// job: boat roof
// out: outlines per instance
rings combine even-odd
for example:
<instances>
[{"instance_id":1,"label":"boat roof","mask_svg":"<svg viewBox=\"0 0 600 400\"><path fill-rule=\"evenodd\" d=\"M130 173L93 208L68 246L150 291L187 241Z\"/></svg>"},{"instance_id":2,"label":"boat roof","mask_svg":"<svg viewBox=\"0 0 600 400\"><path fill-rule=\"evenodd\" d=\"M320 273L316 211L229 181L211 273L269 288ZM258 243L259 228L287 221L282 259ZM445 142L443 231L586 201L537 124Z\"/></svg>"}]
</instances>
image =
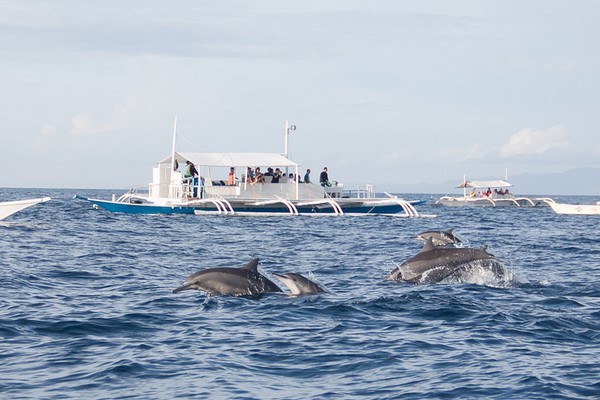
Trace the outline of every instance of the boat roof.
<instances>
[{"instance_id":1,"label":"boat roof","mask_svg":"<svg viewBox=\"0 0 600 400\"><path fill-rule=\"evenodd\" d=\"M476 188L474 189L491 187L500 188L505 188L513 186L508 182L504 180L468 180L460 183L456 188Z\"/></svg>"},{"instance_id":2,"label":"boat roof","mask_svg":"<svg viewBox=\"0 0 600 400\"><path fill-rule=\"evenodd\" d=\"M180 164L188 160L198 166L225 167L249 167L262 166L285 167L295 167L300 165L278 153L199 153L175 152L175 158ZM171 163L171 154L160 161L159 163Z\"/></svg>"}]
</instances>

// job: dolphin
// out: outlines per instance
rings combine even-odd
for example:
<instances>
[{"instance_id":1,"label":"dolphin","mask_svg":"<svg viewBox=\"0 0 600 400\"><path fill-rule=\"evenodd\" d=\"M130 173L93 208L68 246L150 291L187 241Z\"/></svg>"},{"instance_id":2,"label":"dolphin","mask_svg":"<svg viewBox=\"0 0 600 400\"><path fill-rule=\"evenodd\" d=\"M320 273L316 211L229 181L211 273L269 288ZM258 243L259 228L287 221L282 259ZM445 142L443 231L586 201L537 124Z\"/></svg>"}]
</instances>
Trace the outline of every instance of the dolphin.
<instances>
[{"instance_id":1,"label":"dolphin","mask_svg":"<svg viewBox=\"0 0 600 400\"><path fill-rule=\"evenodd\" d=\"M437 247L433 245L433 238L429 237L420 252L415 256L409 259L388 273L384 279L408 283L432 283L439 282L453 275L462 271L466 271L469 267L479 266L491 270L496 277L503 277L506 273L502 264L495 256L487 252L486 248L465 248Z\"/></svg>"},{"instance_id":2,"label":"dolphin","mask_svg":"<svg viewBox=\"0 0 600 400\"><path fill-rule=\"evenodd\" d=\"M431 237L433 240L433 246L444 246L450 244L462 243L460 242L462 241L453 234L453 229L451 228L445 231L425 231L420 233L415 236L416 239L427 241L427 239Z\"/></svg>"},{"instance_id":3,"label":"dolphin","mask_svg":"<svg viewBox=\"0 0 600 400\"><path fill-rule=\"evenodd\" d=\"M173 294L186 290L195 289L203 291L210 295L252 296L256 296L268 292L283 292L278 286L258 271L258 258L254 258L249 262L241 267L237 268L211 268L197 272L187 277L183 285L173 290Z\"/></svg>"},{"instance_id":4,"label":"dolphin","mask_svg":"<svg viewBox=\"0 0 600 400\"><path fill-rule=\"evenodd\" d=\"M276 277L289 288L293 295L308 294L313 294L322 293L326 291L314 282L299 274L289 272L282 274L272 274Z\"/></svg>"}]
</instances>

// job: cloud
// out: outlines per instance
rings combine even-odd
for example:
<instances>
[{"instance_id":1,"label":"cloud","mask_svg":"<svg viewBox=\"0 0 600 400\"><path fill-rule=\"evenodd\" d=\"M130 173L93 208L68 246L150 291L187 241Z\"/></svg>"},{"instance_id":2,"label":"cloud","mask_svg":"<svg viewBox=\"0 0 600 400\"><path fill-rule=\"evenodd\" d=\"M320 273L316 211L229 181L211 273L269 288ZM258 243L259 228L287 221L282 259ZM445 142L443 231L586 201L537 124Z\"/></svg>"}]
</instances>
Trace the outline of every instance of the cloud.
<instances>
[{"instance_id":1,"label":"cloud","mask_svg":"<svg viewBox=\"0 0 600 400\"><path fill-rule=\"evenodd\" d=\"M56 128L54 126L48 125L44 125L40 130L40 134L43 136L48 137L46 136L51 136L56 132Z\"/></svg>"},{"instance_id":2,"label":"cloud","mask_svg":"<svg viewBox=\"0 0 600 400\"><path fill-rule=\"evenodd\" d=\"M473 143L470 147L458 148L444 148L434 151L430 152L428 155L431 160L458 161L474 161L486 158L489 152L483 149L479 143Z\"/></svg>"},{"instance_id":3,"label":"cloud","mask_svg":"<svg viewBox=\"0 0 600 400\"><path fill-rule=\"evenodd\" d=\"M47 153L51 151L53 147L55 142L55 138L56 128L50 125L45 125L40 128L39 134L34 137L27 142L29 146L34 152L39 154L43 153Z\"/></svg>"},{"instance_id":4,"label":"cloud","mask_svg":"<svg viewBox=\"0 0 600 400\"><path fill-rule=\"evenodd\" d=\"M124 104L120 104L113 108L112 116L108 122L97 122L89 112L82 112L72 118L72 123L71 134L78 136L88 136L107 133L120 129L125 125L133 115L141 112L139 103L136 98L132 93L128 93Z\"/></svg>"},{"instance_id":5,"label":"cloud","mask_svg":"<svg viewBox=\"0 0 600 400\"><path fill-rule=\"evenodd\" d=\"M565 139L565 133L563 127L557 126L542 130L534 130L531 128L524 129L511 136L508 143L504 144L499 151L501 157L505 158L524 155L537 155L546 153L552 150L566 148L569 142Z\"/></svg>"},{"instance_id":6,"label":"cloud","mask_svg":"<svg viewBox=\"0 0 600 400\"><path fill-rule=\"evenodd\" d=\"M71 133L77 136L95 135L96 134L105 132L109 129L107 125L97 124L89 112L84 112L79 114L72 118L72 126Z\"/></svg>"}]
</instances>

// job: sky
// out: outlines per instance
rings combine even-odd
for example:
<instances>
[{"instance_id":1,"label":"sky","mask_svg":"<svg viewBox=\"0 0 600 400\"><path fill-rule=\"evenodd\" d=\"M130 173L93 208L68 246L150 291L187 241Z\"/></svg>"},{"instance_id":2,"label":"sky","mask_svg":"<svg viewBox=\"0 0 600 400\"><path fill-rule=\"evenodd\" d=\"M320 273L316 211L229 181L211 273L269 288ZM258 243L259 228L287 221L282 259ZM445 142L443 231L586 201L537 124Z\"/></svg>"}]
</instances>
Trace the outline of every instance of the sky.
<instances>
[{"instance_id":1,"label":"sky","mask_svg":"<svg viewBox=\"0 0 600 400\"><path fill-rule=\"evenodd\" d=\"M152 165L170 153L174 121L177 117L178 150L186 152L283 152L286 120L298 128L290 134L290 157L316 174L326 165L331 179L350 185L369 182L384 190L388 183L432 183L450 180L501 178L508 174L559 172L578 167L600 167L600 1L490 1L316 0L90 1L0 0L0 136L0 187L81 188L127 188L147 185L152 179Z\"/></svg>"}]
</instances>

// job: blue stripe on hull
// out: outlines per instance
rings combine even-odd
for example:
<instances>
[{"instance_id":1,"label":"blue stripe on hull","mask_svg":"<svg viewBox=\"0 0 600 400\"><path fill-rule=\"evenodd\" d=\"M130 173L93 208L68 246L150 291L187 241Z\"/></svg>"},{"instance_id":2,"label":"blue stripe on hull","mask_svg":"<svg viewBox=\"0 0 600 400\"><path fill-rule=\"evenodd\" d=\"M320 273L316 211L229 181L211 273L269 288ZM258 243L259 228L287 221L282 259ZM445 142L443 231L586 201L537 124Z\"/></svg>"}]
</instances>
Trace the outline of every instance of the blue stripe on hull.
<instances>
[{"instance_id":1,"label":"blue stripe on hull","mask_svg":"<svg viewBox=\"0 0 600 400\"><path fill-rule=\"evenodd\" d=\"M180 207L162 206L138 204L116 203L106 202L108 203L92 201L92 203L108 211L135 214L194 214L194 208L190 207Z\"/></svg>"}]
</instances>

